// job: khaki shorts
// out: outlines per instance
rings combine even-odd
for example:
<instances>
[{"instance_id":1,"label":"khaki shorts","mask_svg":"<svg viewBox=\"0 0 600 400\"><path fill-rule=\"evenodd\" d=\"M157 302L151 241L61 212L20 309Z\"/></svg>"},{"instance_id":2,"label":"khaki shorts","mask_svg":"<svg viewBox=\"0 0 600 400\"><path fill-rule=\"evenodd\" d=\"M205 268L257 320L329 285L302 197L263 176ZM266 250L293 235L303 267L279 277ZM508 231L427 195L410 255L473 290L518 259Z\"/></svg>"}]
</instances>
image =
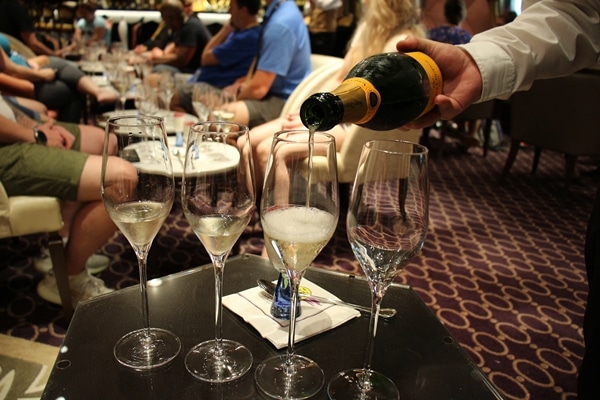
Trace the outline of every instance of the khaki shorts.
<instances>
[{"instance_id":1,"label":"khaki shorts","mask_svg":"<svg viewBox=\"0 0 600 400\"><path fill-rule=\"evenodd\" d=\"M15 143L0 146L0 179L6 191L9 196L22 195L29 195L52 196L67 200L77 200L77 196L80 179L84 165L88 157L86 153L79 152L80 144L80 130L78 124L64 123L57 123L65 128L75 136L75 142L71 150L60 149L32 143Z\"/></svg>"},{"instance_id":2,"label":"khaki shorts","mask_svg":"<svg viewBox=\"0 0 600 400\"><path fill-rule=\"evenodd\" d=\"M266 122L270 121L279 117L286 101L285 99L271 95L259 100L243 100L248 109L249 115L249 128L252 128Z\"/></svg>"}]
</instances>

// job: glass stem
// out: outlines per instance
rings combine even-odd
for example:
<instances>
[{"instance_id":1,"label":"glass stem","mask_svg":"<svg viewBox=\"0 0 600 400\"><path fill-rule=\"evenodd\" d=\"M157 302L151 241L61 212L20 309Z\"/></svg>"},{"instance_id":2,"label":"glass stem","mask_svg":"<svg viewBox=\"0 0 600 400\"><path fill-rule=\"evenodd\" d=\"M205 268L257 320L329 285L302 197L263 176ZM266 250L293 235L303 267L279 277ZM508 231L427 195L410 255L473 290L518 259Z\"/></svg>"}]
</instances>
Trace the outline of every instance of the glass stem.
<instances>
[{"instance_id":1,"label":"glass stem","mask_svg":"<svg viewBox=\"0 0 600 400\"><path fill-rule=\"evenodd\" d=\"M217 357L222 353L222 303L223 281L224 266L226 257L226 254L221 256L213 256L212 260L214 268L215 282L215 342Z\"/></svg>"},{"instance_id":2,"label":"glass stem","mask_svg":"<svg viewBox=\"0 0 600 400\"><path fill-rule=\"evenodd\" d=\"M142 312L143 326L146 331L146 334L149 338L150 334L150 325L148 300L147 289L147 252L143 252L141 255L136 252L138 260L139 270L140 290L142 301Z\"/></svg>"},{"instance_id":3,"label":"glass stem","mask_svg":"<svg viewBox=\"0 0 600 400\"><path fill-rule=\"evenodd\" d=\"M286 364L288 367L292 366L292 359L294 355L295 351L294 344L297 312L297 308L299 287L300 282L303 274L298 274L291 270L287 270L290 286L291 295L290 312L290 320L288 338L288 343L286 355Z\"/></svg>"},{"instance_id":4,"label":"glass stem","mask_svg":"<svg viewBox=\"0 0 600 400\"><path fill-rule=\"evenodd\" d=\"M368 389L370 385L370 380L372 360L374 349L374 344L376 336L380 308L382 297L376 294L374 294L372 298L372 302L371 315L369 325L369 332L365 354L363 370L363 376L361 385L364 389Z\"/></svg>"}]
</instances>

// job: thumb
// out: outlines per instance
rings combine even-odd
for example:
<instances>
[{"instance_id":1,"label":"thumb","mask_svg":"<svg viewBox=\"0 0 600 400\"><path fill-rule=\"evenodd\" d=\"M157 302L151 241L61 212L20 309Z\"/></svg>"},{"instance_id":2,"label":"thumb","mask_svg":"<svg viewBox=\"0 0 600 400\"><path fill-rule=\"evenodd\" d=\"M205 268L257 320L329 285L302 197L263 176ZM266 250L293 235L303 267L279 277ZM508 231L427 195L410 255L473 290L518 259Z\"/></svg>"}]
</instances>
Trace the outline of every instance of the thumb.
<instances>
[{"instance_id":1,"label":"thumb","mask_svg":"<svg viewBox=\"0 0 600 400\"><path fill-rule=\"evenodd\" d=\"M425 52L426 45L425 41L421 39L414 36L408 36L403 39L397 42L396 48L400 52L404 52L421 51Z\"/></svg>"}]
</instances>

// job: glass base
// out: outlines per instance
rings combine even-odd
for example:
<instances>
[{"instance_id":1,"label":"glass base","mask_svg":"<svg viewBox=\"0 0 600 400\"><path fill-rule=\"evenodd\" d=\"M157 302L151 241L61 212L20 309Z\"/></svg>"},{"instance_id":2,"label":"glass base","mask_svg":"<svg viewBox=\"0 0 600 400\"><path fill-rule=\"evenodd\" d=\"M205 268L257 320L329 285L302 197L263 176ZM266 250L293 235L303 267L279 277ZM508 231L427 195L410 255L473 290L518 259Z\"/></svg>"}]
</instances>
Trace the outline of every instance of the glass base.
<instances>
[{"instance_id":1,"label":"glass base","mask_svg":"<svg viewBox=\"0 0 600 400\"><path fill-rule=\"evenodd\" d=\"M252 355L248 349L239 343L229 340L222 340L220 351L217 351L215 340L203 342L193 347L186 356L185 361L185 366L189 373L198 379L213 383L220 383L232 381L242 376L251 368L253 361Z\"/></svg>"},{"instance_id":2,"label":"glass base","mask_svg":"<svg viewBox=\"0 0 600 400\"><path fill-rule=\"evenodd\" d=\"M269 397L277 399L305 399L314 395L320 391L324 382L324 377L322 369L312 360L303 356L297 355L292 356L290 365L286 364L287 355L281 355L266 360L257 367L255 374L255 381L258 387L263 394Z\"/></svg>"},{"instance_id":3,"label":"glass base","mask_svg":"<svg viewBox=\"0 0 600 400\"><path fill-rule=\"evenodd\" d=\"M329 382L327 392L330 400L345 400L350 399L373 400L395 400L399 399L399 392L394 382L385 376L372 370L356 369L344 371L339 373Z\"/></svg>"},{"instance_id":4,"label":"glass base","mask_svg":"<svg viewBox=\"0 0 600 400\"><path fill-rule=\"evenodd\" d=\"M123 336L114 346L113 353L119 363L129 368L142 371L149 370L166 365L178 355L181 349L181 342L179 338L171 332L163 329L155 328L146 329L144 328L129 333Z\"/></svg>"}]
</instances>

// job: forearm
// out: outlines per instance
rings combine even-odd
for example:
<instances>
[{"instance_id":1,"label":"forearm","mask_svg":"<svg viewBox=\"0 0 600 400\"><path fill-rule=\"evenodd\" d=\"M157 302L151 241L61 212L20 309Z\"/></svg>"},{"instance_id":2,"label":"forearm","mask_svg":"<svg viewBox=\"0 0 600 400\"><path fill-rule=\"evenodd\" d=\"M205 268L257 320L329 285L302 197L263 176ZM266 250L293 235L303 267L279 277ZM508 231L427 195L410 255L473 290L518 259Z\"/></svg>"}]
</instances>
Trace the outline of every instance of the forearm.
<instances>
[{"instance_id":1,"label":"forearm","mask_svg":"<svg viewBox=\"0 0 600 400\"><path fill-rule=\"evenodd\" d=\"M41 55L56 55L56 52L45 45L41 42L39 40L35 39L29 45L30 47L36 54Z\"/></svg>"},{"instance_id":2,"label":"forearm","mask_svg":"<svg viewBox=\"0 0 600 400\"><path fill-rule=\"evenodd\" d=\"M10 74L18 78L32 82L36 82L43 81L44 79L37 70L35 70L21 66L16 66L12 73L8 72Z\"/></svg>"},{"instance_id":3,"label":"forearm","mask_svg":"<svg viewBox=\"0 0 600 400\"><path fill-rule=\"evenodd\" d=\"M529 89L535 80L569 74L600 61L600 2L596 0L572 0L568 2L560 0L543 0L532 5L520 16L513 23L487 31L473 37L472 42L461 46L477 63L483 79L482 101L497 97L504 98L517 91Z\"/></svg>"},{"instance_id":4,"label":"forearm","mask_svg":"<svg viewBox=\"0 0 600 400\"><path fill-rule=\"evenodd\" d=\"M16 117L18 122L13 121L3 116L0 116L0 142L5 143L28 142L35 142L33 129L36 123L31 119L25 116L22 112L18 111L21 115Z\"/></svg>"},{"instance_id":5,"label":"forearm","mask_svg":"<svg viewBox=\"0 0 600 400\"><path fill-rule=\"evenodd\" d=\"M237 96L237 100L259 100L264 98L268 92L268 88L263 87L263 85L257 84L257 82L251 79L251 80L247 81L240 86Z\"/></svg>"},{"instance_id":6,"label":"forearm","mask_svg":"<svg viewBox=\"0 0 600 400\"><path fill-rule=\"evenodd\" d=\"M201 65L205 66L218 65L218 61L213 54L212 50L216 47L222 44L233 31L233 29L229 23L227 23L212 37L205 47L202 54L201 59Z\"/></svg>"}]
</instances>

